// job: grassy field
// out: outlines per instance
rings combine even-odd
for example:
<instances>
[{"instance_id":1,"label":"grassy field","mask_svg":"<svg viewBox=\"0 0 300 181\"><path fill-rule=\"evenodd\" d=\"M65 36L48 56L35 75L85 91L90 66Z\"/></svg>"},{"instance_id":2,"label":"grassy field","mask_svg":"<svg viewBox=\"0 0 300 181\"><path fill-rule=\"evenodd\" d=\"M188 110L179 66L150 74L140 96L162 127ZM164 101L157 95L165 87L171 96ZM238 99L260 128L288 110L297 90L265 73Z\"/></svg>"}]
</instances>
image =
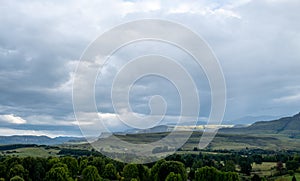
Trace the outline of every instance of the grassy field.
<instances>
[{"instance_id":1,"label":"grassy field","mask_svg":"<svg viewBox=\"0 0 300 181\"><path fill-rule=\"evenodd\" d=\"M283 176L281 176L276 178L275 181L291 181L293 176L287 175ZM299 181L300 179L300 173L296 173L295 176L297 181Z\"/></svg>"},{"instance_id":2,"label":"grassy field","mask_svg":"<svg viewBox=\"0 0 300 181\"><path fill-rule=\"evenodd\" d=\"M56 149L47 149L43 147L30 147L26 148L20 148L12 150L2 152L2 154L8 155L12 155L16 156L25 157L29 156L36 157L43 157L56 156L57 154L60 150Z\"/></svg>"},{"instance_id":3,"label":"grassy field","mask_svg":"<svg viewBox=\"0 0 300 181\"><path fill-rule=\"evenodd\" d=\"M275 173L275 169L273 168L278 164L275 162L264 162L261 164L257 164L253 163L252 168L252 173L255 174L262 176L269 176L274 174Z\"/></svg>"},{"instance_id":4,"label":"grassy field","mask_svg":"<svg viewBox=\"0 0 300 181\"><path fill-rule=\"evenodd\" d=\"M266 176L266 177L274 175L276 171L275 166L278 164L275 162L264 162L261 164L257 164L253 163L252 168L252 174L257 174L262 177ZM275 176L270 178L271 180L280 181L291 181L293 176L286 174L288 175L279 176ZM296 179L300 181L300 173L295 173L295 175ZM285 167L285 164L282 165Z\"/></svg>"},{"instance_id":5,"label":"grassy field","mask_svg":"<svg viewBox=\"0 0 300 181\"><path fill-rule=\"evenodd\" d=\"M300 148L300 139L292 139L282 135L242 135L218 134L211 143L210 146L211 149L233 149L233 150L245 148L247 147L253 149L274 150L299 150Z\"/></svg>"},{"instance_id":6,"label":"grassy field","mask_svg":"<svg viewBox=\"0 0 300 181\"><path fill-rule=\"evenodd\" d=\"M300 139L290 138L285 135L275 134L263 134L265 135L260 134L252 135L254 134L249 135L235 134L226 134L217 134L213 140L209 145L209 148L215 150L225 150L223 149L232 150L238 150L246 148L254 149L273 150L300 150ZM145 134L138 134L118 135L119 138L125 141L137 144L146 143L150 143L166 137L169 133L149 133ZM192 135L184 145L182 150L193 150L193 148L198 146L202 133L200 132L194 132Z\"/></svg>"}]
</instances>

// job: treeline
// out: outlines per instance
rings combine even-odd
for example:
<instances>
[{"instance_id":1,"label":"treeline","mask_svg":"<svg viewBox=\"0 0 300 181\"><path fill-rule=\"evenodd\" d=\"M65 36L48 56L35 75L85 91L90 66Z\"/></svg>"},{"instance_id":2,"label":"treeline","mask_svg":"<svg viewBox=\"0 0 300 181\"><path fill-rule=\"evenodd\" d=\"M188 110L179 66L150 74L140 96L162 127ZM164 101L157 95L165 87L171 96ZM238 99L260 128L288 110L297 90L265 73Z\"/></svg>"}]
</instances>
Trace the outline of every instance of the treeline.
<instances>
[{"instance_id":1,"label":"treeline","mask_svg":"<svg viewBox=\"0 0 300 181\"><path fill-rule=\"evenodd\" d=\"M165 160L161 160L153 164L146 165L132 164L126 164L114 161L103 157L93 156L76 158L71 156L42 158L28 157L22 158L9 156L7 157L2 157L0 164L0 180L9 180L13 181L20 180L39 181L43 180L48 181L67 181L80 180L84 181L103 180L116 180L133 181L138 180L153 181L151 180L160 181L169 181L174 180L183 181L188 179L189 175L184 164L178 161ZM217 171L214 167L203 167L196 170L194 177L194 180L202 180L202 178L213 174L219 178L226 178L226 180L238 180L238 177L237 173ZM214 170L212 172L206 170Z\"/></svg>"},{"instance_id":2,"label":"treeline","mask_svg":"<svg viewBox=\"0 0 300 181\"><path fill-rule=\"evenodd\" d=\"M55 146L42 145L30 144L13 144L9 145L0 145L0 151L12 150L14 149L23 148L38 147L42 147L46 149L60 149L59 147Z\"/></svg>"},{"instance_id":3,"label":"treeline","mask_svg":"<svg viewBox=\"0 0 300 181\"><path fill-rule=\"evenodd\" d=\"M105 180L144 181L183 181L187 180L204 181L220 181L222 180L235 181L243 179L242 175L250 175L252 168L252 163L261 163L267 159L278 162L277 167L278 174L283 174L286 172L298 172L300 164L300 157L297 153L293 155L289 154L260 155L256 154L204 154L200 152L197 154L175 154L157 162L142 165L136 164L126 164L108 158L102 155L98 152L81 150L63 149L60 153L61 157L38 158L40 157L28 157L22 158L15 156L0 156L0 180L11 181L21 180L32 181L82 181ZM256 175L252 177L256 180L266 180ZM285 162L285 168L282 166Z\"/></svg>"}]
</instances>

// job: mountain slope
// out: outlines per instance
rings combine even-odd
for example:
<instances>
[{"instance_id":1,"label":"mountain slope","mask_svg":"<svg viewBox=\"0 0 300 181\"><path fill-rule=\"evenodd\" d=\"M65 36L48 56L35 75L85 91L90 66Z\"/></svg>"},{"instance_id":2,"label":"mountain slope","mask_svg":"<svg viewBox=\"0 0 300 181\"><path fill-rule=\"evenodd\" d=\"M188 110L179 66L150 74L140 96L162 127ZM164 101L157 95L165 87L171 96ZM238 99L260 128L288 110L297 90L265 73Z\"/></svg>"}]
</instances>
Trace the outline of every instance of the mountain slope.
<instances>
[{"instance_id":1,"label":"mountain slope","mask_svg":"<svg viewBox=\"0 0 300 181\"><path fill-rule=\"evenodd\" d=\"M243 117L233 120L222 121L224 122L222 123L237 125L237 124L242 125L249 125L259 121L266 121L278 119L281 117L277 116L274 116L264 115L262 116L247 116Z\"/></svg>"},{"instance_id":2,"label":"mountain slope","mask_svg":"<svg viewBox=\"0 0 300 181\"><path fill-rule=\"evenodd\" d=\"M286 117L271 121L260 121L253 124L247 127L241 128L224 128L219 130L219 132L223 133L227 133L248 134L286 134L290 136L300 136L300 113L297 114L291 117Z\"/></svg>"}]
</instances>

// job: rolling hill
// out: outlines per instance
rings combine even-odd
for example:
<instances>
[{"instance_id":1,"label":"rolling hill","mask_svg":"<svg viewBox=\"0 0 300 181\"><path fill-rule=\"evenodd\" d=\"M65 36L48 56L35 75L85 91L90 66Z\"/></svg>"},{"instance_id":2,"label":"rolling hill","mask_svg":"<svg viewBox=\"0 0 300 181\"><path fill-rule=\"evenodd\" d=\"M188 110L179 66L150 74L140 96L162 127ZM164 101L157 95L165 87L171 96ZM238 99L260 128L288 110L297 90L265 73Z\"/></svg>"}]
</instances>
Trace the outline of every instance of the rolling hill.
<instances>
[{"instance_id":1,"label":"rolling hill","mask_svg":"<svg viewBox=\"0 0 300 181\"><path fill-rule=\"evenodd\" d=\"M299 113L295 115L294 116L281 118L276 120L268 121L262 121L256 122L253 124L247 127L239 128L224 128L219 130L219 133L241 134L280 134L287 135L290 137L300 137L300 113Z\"/></svg>"}]
</instances>

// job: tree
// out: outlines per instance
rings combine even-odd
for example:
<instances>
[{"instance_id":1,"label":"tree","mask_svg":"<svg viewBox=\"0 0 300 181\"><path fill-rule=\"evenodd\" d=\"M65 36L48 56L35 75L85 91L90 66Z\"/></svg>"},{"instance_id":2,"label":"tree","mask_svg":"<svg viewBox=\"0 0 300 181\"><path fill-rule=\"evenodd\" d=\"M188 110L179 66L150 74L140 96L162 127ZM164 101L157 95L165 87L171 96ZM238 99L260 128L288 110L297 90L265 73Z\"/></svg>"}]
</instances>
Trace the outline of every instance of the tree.
<instances>
[{"instance_id":1,"label":"tree","mask_svg":"<svg viewBox=\"0 0 300 181\"><path fill-rule=\"evenodd\" d=\"M6 168L6 166L4 164L0 163L0 178L5 178L7 173Z\"/></svg>"},{"instance_id":2,"label":"tree","mask_svg":"<svg viewBox=\"0 0 300 181\"><path fill-rule=\"evenodd\" d=\"M123 169L123 175L125 179L125 180L129 181L134 178L139 179L139 172L138 168L136 164L130 164L126 165Z\"/></svg>"},{"instance_id":3,"label":"tree","mask_svg":"<svg viewBox=\"0 0 300 181\"><path fill-rule=\"evenodd\" d=\"M24 168L24 169L28 170L28 177L31 178L32 181L39 181L44 179L46 172L45 170L47 166L47 162L45 158L38 158L29 156L22 159L22 165ZM25 180L27 179L25 178L24 178Z\"/></svg>"},{"instance_id":4,"label":"tree","mask_svg":"<svg viewBox=\"0 0 300 181\"><path fill-rule=\"evenodd\" d=\"M194 156L191 154L187 154L183 156L184 162L186 167L192 167L192 166L194 162ZM195 148L197 148L196 146Z\"/></svg>"},{"instance_id":5,"label":"tree","mask_svg":"<svg viewBox=\"0 0 300 181\"><path fill-rule=\"evenodd\" d=\"M7 158L6 158L4 162L3 162L7 169L8 172L10 168L14 167L14 165L21 164L21 159L17 157L9 157Z\"/></svg>"},{"instance_id":6,"label":"tree","mask_svg":"<svg viewBox=\"0 0 300 181\"><path fill-rule=\"evenodd\" d=\"M105 161L100 157L94 157L90 164L91 165L95 166L97 169L99 174L102 175L104 171L105 167Z\"/></svg>"},{"instance_id":7,"label":"tree","mask_svg":"<svg viewBox=\"0 0 300 181\"><path fill-rule=\"evenodd\" d=\"M151 169L150 172L150 176L151 180L155 180L155 178L159 177L157 175L162 163L167 162L163 159L158 161L157 161Z\"/></svg>"},{"instance_id":8,"label":"tree","mask_svg":"<svg viewBox=\"0 0 300 181\"><path fill-rule=\"evenodd\" d=\"M143 165L139 165L141 164L137 165L139 176L138 176L140 180L145 181L151 181L150 176L150 171L148 167Z\"/></svg>"},{"instance_id":9,"label":"tree","mask_svg":"<svg viewBox=\"0 0 300 181\"><path fill-rule=\"evenodd\" d=\"M10 181L23 181L25 180L21 177L19 176L15 176L11 178Z\"/></svg>"},{"instance_id":10,"label":"tree","mask_svg":"<svg viewBox=\"0 0 300 181\"><path fill-rule=\"evenodd\" d=\"M90 166L92 165L88 166L84 169L82 173L83 181L100 181L101 179L101 178L96 167L94 166Z\"/></svg>"},{"instance_id":11,"label":"tree","mask_svg":"<svg viewBox=\"0 0 300 181\"><path fill-rule=\"evenodd\" d=\"M225 172L221 173L221 177L220 175L221 180L232 181L239 181L239 177L237 173L235 172Z\"/></svg>"},{"instance_id":12,"label":"tree","mask_svg":"<svg viewBox=\"0 0 300 181\"><path fill-rule=\"evenodd\" d=\"M226 162L225 160L225 164L223 170L223 171L228 172L235 172L235 163L231 160L227 160Z\"/></svg>"},{"instance_id":13,"label":"tree","mask_svg":"<svg viewBox=\"0 0 300 181\"><path fill-rule=\"evenodd\" d=\"M190 180L194 180L195 176L195 169L191 168L188 174L188 179Z\"/></svg>"},{"instance_id":14,"label":"tree","mask_svg":"<svg viewBox=\"0 0 300 181\"><path fill-rule=\"evenodd\" d=\"M211 167L205 166L205 167L197 169L197 170L195 173L195 180L198 181L224 181L222 180L231 181L238 181L239 179L237 173L233 172L222 172L213 167Z\"/></svg>"},{"instance_id":15,"label":"tree","mask_svg":"<svg viewBox=\"0 0 300 181\"><path fill-rule=\"evenodd\" d=\"M69 174L68 166L65 164L60 162L58 163L53 165L52 168L63 167Z\"/></svg>"},{"instance_id":16,"label":"tree","mask_svg":"<svg viewBox=\"0 0 300 181\"><path fill-rule=\"evenodd\" d=\"M261 177L260 179L259 175L256 174L255 173L251 179L251 181L261 181Z\"/></svg>"},{"instance_id":17,"label":"tree","mask_svg":"<svg viewBox=\"0 0 300 181\"><path fill-rule=\"evenodd\" d=\"M199 168L203 167L204 165L202 160L197 160L195 161L194 161L192 165L192 169L197 170Z\"/></svg>"},{"instance_id":18,"label":"tree","mask_svg":"<svg viewBox=\"0 0 300 181\"><path fill-rule=\"evenodd\" d=\"M82 172L85 168L86 168L88 164L88 160L86 158L82 158L81 160L80 158L79 171L81 174Z\"/></svg>"},{"instance_id":19,"label":"tree","mask_svg":"<svg viewBox=\"0 0 300 181\"><path fill-rule=\"evenodd\" d=\"M47 165L48 169L47 170L52 168L55 164L60 163L60 162L59 158L55 157L53 158L49 158L47 162Z\"/></svg>"},{"instance_id":20,"label":"tree","mask_svg":"<svg viewBox=\"0 0 300 181\"><path fill-rule=\"evenodd\" d=\"M10 169L9 174L9 178L13 178L13 177L18 175L19 176L23 178L28 178L28 171L25 169L24 168L21 164L17 164L15 165Z\"/></svg>"},{"instance_id":21,"label":"tree","mask_svg":"<svg viewBox=\"0 0 300 181\"><path fill-rule=\"evenodd\" d=\"M160 181L164 181L168 175L172 172L176 173L181 175L182 180L187 180L187 175L184 164L180 162L176 161L167 161L162 163L158 171L157 176L155 179L155 180Z\"/></svg>"},{"instance_id":22,"label":"tree","mask_svg":"<svg viewBox=\"0 0 300 181\"><path fill-rule=\"evenodd\" d=\"M241 172L246 174L249 175L250 175L250 173L252 169L251 162L246 159L241 159L239 164L241 169Z\"/></svg>"},{"instance_id":23,"label":"tree","mask_svg":"<svg viewBox=\"0 0 300 181\"><path fill-rule=\"evenodd\" d=\"M299 163L297 161L293 160L289 161L288 162L287 160L286 165L287 170L294 170L294 171L299 167Z\"/></svg>"},{"instance_id":24,"label":"tree","mask_svg":"<svg viewBox=\"0 0 300 181\"><path fill-rule=\"evenodd\" d=\"M198 181L219 181L218 176L219 178L219 174L218 174L216 169L214 167L210 167L206 166L205 167L199 168L196 170L195 175L195 180Z\"/></svg>"},{"instance_id":25,"label":"tree","mask_svg":"<svg viewBox=\"0 0 300 181\"><path fill-rule=\"evenodd\" d=\"M116 179L117 175L117 172L115 166L111 163L110 163L106 165L104 169L103 176L105 178L113 180Z\"/></svg>"},{"instance_id":26,"label":"tree","mask_svg":"<svg viewBox=\"0 0 300 181\"><path fill-rule=\"evenodd\" d=\"M262 164L262 161L263 159L261 155L259 155L256 154L252 156L253 160L256 164Z\"/></svg>"},{"instance_id":27,"label":"tree","mask_svg":"<svg viewBox=\"0 0 300 181\"><path fill-rule=\"evenodd\" d=\"M24 168L24 169L28 170L29 177L31 178L33 177L35 173L34 172L34 168L37 163L36 164L36 159L33 157L26 157L22 159L22 165Z\"/></svg>"},{"instance_id":28,"label":"tree","mask_svg":"<svg viewBox=\"0 0 300 181\"><path fill-rule=\"evenodd\" d=\"M294 160L298 162L300 165L300 155L295 155L293 159Z\"/></svg>"},{"instance_id":29,"label":"tree","mask_svg":"<svg viewBox=\"0 0 300 181\"><path fill-rule=\"evenodd\" d=\"M50 181L73 181L73 180L69 175L69 174L68 170L64 167L63 166L57 167L54 166L54 167L49 170L50 171L46 173L46 175L45 180Z\"/></svg>"},{"instance_id":30,"label":"tree","mask_svg":"<svg viewBox=\"0 0 300 181\"><path fill-rule=\"evenodd\" d=\"M78 166L79 168L77 160L73 157L67 156L69 157L65 157L61 159L62 163L66 164L70 173L70 174L73 178L77 177L78 171Z\"/></svg>"},{"instance_id":31,"label":"tree","mask_svg":"<svg viewBox=\"0 0 300 181\"><path fill-rule=\"evenodd\" d=\"M180 174L175 174L174 172L170 172L170 174L166 177L166 181L182 181L182 178Z\"/></svg>"},{"instance_id":32,"label":"tree","mask_svg":"<svg viewBox=\"0 0 300 181\"><path fill-rule=\"evenodd\" d=\"M276 170L280 172L281 172L283 168L283 164L280 160L279 162L277 162L276 166Z\"/></svg>"},{"instance_id":33,"label":"tree","mask_svg":"<svg viewBox=\"0 0 300 181\"><path fill-rule=\"evenodd\" d=\"M38 181L42 180L45 176L46 175L45 166L43 165L46 165L41 162L43 161L37 161L36 165L35 163L33 174L34 173L31 177L33 181Z\"/></svg>"}]
</instances>

